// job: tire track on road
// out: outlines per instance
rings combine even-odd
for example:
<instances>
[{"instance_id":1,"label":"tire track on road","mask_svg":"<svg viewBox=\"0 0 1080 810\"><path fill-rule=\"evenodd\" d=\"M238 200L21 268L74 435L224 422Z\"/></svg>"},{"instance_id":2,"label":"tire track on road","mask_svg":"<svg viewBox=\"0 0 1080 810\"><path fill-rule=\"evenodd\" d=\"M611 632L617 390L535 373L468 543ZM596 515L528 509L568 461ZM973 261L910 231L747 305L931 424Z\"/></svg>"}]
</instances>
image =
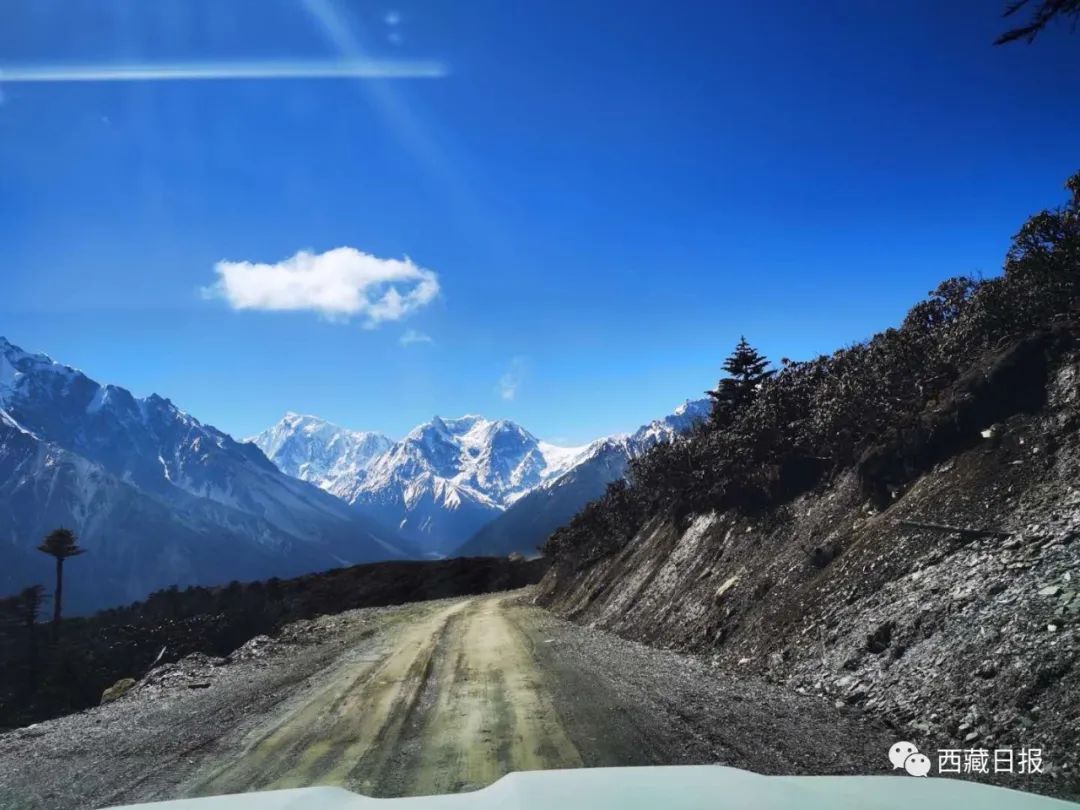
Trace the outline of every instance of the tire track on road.
<instances>
[{"instance_id":1,"label":"tire track on road","mask_svg":"<svg viewBox=\"0 0 1080 810\"><path fill-rule=\"evenodd\" d=\"M450 619L471 603L463 600L405 627L392 641L393 646L376 659L347 661L344 666L327 673L330 681L287 712L251 731L241 743L237 755L193 784L188 795L205 795L313 785L340 785L353 788L366 759L379 758L379 749L394 748L401 729L429 673L432 654Z\"/></svg>"},{"instance_id":2,"label":"tire track on road","mask_svg":"<svg viewBox=\"0 0 1080 810\"><path fill-rule=\"evenodd\" d=\"M507 597L479 599L456 622L455 633L433 679L440 689L420 734L418 755L410 766L410 777L405 793L425 795L480 788L513 771L582 766L582 758L563 727L548 688L539 672L527 641L508 616Z\"/></svg>"}]
</instances>

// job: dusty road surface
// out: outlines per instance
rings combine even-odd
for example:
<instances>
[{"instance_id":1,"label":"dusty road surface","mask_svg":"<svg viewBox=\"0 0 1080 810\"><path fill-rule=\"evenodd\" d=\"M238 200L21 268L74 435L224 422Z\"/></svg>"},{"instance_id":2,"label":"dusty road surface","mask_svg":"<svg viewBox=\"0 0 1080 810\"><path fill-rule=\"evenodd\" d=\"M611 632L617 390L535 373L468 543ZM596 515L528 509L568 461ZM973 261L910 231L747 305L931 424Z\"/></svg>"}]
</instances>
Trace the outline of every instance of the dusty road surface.
<instances>
[{"instance_id":1,"label":"dusty road surface","mask_svg":"<svg viewBox=\"0 0 1080 810\"><path fill-rule=\"evenodd\" d=\"M112 704L0 736L0 806L15 808L97 807L128 802L309 785L338 785L375 796L428 794L480 788L513 770L635 764L724 763L771 773L879 773L891 734L850 711L755 680L723 676L696 659L650 648L559 620L529 602L527 591L352 612L291 626L275 642L247 645L226 662L192 659L153 674L128 695Z\"/></svg>"}]
</instances>

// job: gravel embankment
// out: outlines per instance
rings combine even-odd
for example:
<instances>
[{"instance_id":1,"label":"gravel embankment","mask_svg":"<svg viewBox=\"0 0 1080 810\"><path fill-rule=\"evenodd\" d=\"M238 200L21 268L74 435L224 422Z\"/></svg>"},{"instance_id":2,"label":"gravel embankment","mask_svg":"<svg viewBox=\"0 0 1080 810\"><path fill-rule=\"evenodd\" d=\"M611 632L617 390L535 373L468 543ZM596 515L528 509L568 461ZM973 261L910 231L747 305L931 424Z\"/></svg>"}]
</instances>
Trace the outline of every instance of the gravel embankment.
<instances>
[{"instance_id":1,"label":"gravel embankment","mask_svg":"<svg viewBox=\"0 0 1080 810\"><path fill-rule=\"evenodd\" d=\"M517 621L532 642L539 667L555 684L556 703L587 765L676 764L725 764L770 774L878 774L889 770L885 755L895 734L855 709L839 709L821 697L800 695L757 677L735 677L719 672L700 657L653 648L603 631L566 622L539 608L522 604Z\"/></svg>"}]
</instances>

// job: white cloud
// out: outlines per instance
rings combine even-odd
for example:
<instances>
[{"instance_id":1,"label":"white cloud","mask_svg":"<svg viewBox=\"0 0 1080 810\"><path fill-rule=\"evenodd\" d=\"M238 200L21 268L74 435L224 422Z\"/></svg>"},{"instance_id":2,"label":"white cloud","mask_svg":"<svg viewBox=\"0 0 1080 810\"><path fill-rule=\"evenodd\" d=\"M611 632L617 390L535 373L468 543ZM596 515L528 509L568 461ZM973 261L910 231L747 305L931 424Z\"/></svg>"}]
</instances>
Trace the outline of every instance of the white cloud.
<instances>
[{"instance_id":1,"label":"white cloud","mask_svg":"<svg viewBox=\"0 0 1080 810\"><path fill-rule=\"evenodd\" d=\"M434 300L440 292L438 277L434 272L418 266L410 259L383 259L349 247L341 247L319 254L303 251L275 264L221 261L214 268L219 277L215 283L203 289L204 297L225 299L234 310L313 311L327 318L345 320L356 315L364 318L366 327L374 327L385 321L397 321Z\"/></svg>"},{"instance_id":2,"label":"white cloud","mask_svg":"<svg viewBox=\"0 0 1080 810\"><path fill-rule=\"evenodd\" d=\"M509 401L514 400L525 376L525 359L522 357L516 357L511 361L509 369L500 377L497 386L498 392L502 399Z\"/></svg>"},{"instance_id":3,"label":"white cloud","mask_svg":"<svg viewBox=\"0 0 1080 810\"><path fill-rule=\"evenodd\" d=\"M407 346L416 344L433 343L433 338L425 333L412 329L408 329L403 333L399 339L400 345Z\"/></svg>"},{"instance_id":4,"label":"white cloud","mask_svg":"<svg viewBox=\"0 0 1080 810\"><path fill-rule=\"evenodd\" d=\"M385 24L389 26L396 26L400 24L401 20L401 14L396 11L392 10L385 13L384 20Z\"/></svg>"}]
</instances>

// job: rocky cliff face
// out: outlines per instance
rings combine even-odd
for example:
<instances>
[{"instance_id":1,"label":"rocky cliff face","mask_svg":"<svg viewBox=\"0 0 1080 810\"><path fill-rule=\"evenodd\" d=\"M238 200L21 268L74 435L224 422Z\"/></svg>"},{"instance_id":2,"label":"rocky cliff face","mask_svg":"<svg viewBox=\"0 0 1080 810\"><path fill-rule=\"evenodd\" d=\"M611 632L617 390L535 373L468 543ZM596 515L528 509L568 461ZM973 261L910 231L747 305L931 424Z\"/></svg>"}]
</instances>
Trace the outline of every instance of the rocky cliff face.
<instances>
[{"instance_id":1,"label":"rocky cliff face","mask_svg":"<svg viewBox=\"0 0 1080 810\"><path fill-rule=\"evenodd\" d=\"M1072 348L1057 356L1024 396L988 385L968 402L969 411L991 413L1004 401L1018 404L986 424L960 421L969 435L950 437L949 450L926 470L892 479L884 502L855 469L782 506L753 517L729 511L691 515L678 524L657 515L624 548L592 562L588 556L560 559L543 581L538 599L562 615L656 645L701 653L721 671L758 672L801 691L825 694L840 704L866 709L894 724L899 732L926 749L1042 747L1048 777L1079 787L1076 742L1080 737L1080 587L1080 355ZM1002 532L986 535L949 531L929 524ZM995 379L988 369L979 379Z\"/></svg>"}]
</instances>

